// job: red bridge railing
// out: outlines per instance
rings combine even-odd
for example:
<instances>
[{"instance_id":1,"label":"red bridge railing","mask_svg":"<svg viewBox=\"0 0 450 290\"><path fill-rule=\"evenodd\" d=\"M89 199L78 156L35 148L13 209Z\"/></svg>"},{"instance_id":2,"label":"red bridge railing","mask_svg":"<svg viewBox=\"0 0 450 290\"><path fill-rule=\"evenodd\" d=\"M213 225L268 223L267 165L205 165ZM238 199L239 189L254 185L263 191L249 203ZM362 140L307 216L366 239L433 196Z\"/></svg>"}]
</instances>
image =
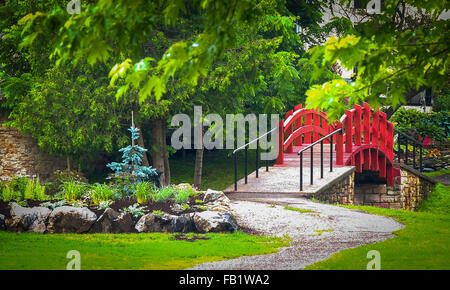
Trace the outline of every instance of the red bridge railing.
<instances>
[{"instance_id":1,"label":"red bridge railing","mask_svg":"<svg viewBox=\"0 0 450 290\"><path fill-rule=\"evenodd\" d=\"M366 170L379 171L379 176L386 179L388 184L393 184L394 180L393 155L393 126L391 122L387 121L386 114L378 110L374 110L365 102L363 106L355 105L353 109L346 111L339 121L330 125L327 118L326 113L315 110L306 109L301 105L296 106L294 110L287 112L285 120L280 121L279 126L279 144L283 145L279 151L276 163L279 166L284 164L284 154L293 153L293 146L299 146L313 143L332 132L338 129L343 129L336 136L334 143L336 153L335 156L335 162L336 166L355 165L357 173ZM323 142L329 143L328 139Z\"/></svg>"}]
</instances>

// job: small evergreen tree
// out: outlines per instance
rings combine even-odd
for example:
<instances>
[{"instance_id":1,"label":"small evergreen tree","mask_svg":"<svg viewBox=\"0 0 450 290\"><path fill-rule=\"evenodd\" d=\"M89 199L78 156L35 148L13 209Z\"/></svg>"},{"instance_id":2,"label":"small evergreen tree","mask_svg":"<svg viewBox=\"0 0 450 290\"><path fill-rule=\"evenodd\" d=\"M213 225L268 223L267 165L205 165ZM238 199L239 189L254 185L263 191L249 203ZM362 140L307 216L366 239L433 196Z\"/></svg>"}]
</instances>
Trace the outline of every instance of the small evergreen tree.
<instances>
[{"instance_id":1,"label":"small evergreen tree","mask_svg":"<svg viewBox=\"0 0 450 290\"><path fill-rule=\"evenodd\" d=\"M122 152L122 163L114 162L107 164L107 167L114 171L116 176L126 173L130 174L135 177L135 181L149 181L153 177L158 175L156 170L150 166L143 166L142 164L143 152L148 151L146 149L134 144L134 143L139 137L139 129L133 126L128 129L131 132L132 144L120 149L119 152Z\"/></svg>"}]
</instances>

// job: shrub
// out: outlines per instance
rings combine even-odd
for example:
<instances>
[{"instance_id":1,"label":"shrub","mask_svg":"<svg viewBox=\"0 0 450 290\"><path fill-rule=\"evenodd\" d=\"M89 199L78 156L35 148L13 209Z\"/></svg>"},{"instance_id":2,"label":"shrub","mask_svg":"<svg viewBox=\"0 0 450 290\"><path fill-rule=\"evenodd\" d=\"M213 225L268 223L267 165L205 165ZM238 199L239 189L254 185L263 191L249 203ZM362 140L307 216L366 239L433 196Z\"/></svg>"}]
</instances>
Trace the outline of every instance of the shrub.
<instances>
[{"instance_id":1,"label":"shrub","mask_svg":"<svg viewBox=\"0 0 450 290\"><path fill-rule=\"evenodd\" d=\"M164 202L170 200L176 193L176 188L172 187L168 186L170 187L163 187L158 189L154 194L154 201L157 202Z\"/></svg>"},{"instance_id":2,"label":"shrub","mask_svg":"<svg viewBox=\"0 0 450 290\"><path fill-rule=\"evenodd\" d=\"M34 200L35 195L34 190L34 180L29 178L25 188L24 193L24 199Z\"/></svg>"},{"instance_id":3,"label":"shrub","mask_svg":"<svg viewBox=\"0 0 450 290\"><path fill-rule=\"evenodd\" d=\"M135 218L139 218L141 216L145 215L146 212L145 207L139 207L139 205L140 204L136 203L120 211L124 212L129 213L135 217Z\"/></svg>"},{"instance_id":4,"label":"shrub","mask_svg":"<svg viewBox=\"0 0 450 290\"><path fill-rule=\"evenodd\" d=\"M91 200L95 205L99 205L101 203L100 202L109 200L114 199L118 197L118 194L116 188L109 186L105 184L99 184L97 183L90 188L89 195Z\"/></svg>"},{"instance_id":5,"label":"shrub","mask_svg":"<svg viewBox=\"0 0 450 290\"><path fill-rule=\"evenodd\" d=\"M84 184L74 181L69 181L62 184L63 188L63 193L65 197L65 198L68 202L72 202L82 197L84 192L86 188Z\"/></svg>"},{"instance_id":6,"label":"shrub","mask_svg":"<svg viewBox=\"0 0 450 290\"><path fill-rule=\"evenodd\" d=\"M12 200L14 196L14 192L12 188L8 185L10 184L5 184L2 191L2 199L4 202L8 202Z\"/></svg>"},{"instance_id":7,"label":"shrub","mask_svg":"<svg viewBox=\"0 0 450 290\"><path fill-rule=\"evenodd\" d=\"M39 178L37 178L35 183L34 190L35 199L39 201L43 201L48 199L48 198L45 193L45 190L46 188L40 184Z\"/></svg>"},{"instance_id":8,"label":"shrub","mask_svg":"<svg viewBox=\"0 0 450 290\"><path fill-rule=\"evenodd\" d=\"M81 172L64 170L63 171L59 170L56 170L52 175L48 181L47 180L46 186L48 194L52 195L56 194L62 190L63 190L63 184L71 181L74 182L83 183L87 183L88 181L83 175Z\"/></svg>"},{"instance_id":9,"label":"shrub","mask_svg":"<svg viewBox=\"0 0 450 290\"><path fill-rule=\"evenodd\" d=\"M407 110L404 108L400 108L391 119L396 128L408 134L417 137L421 135L423 139L426 136L436 141L441 141L450 137L450 112L428 113L424 113L413 109Z\"/></svg>"},{"instance_id":10,"label":"shrub","mask_svg":"<svg viewBox=\"0 0 450 290\"><path fill-rule=\"evenodd\" d=\"M149 200L153 202L153 192L156 192L157 190L155 186L152 183L143 181L144 182L139 182L134 185L133 188L133 192L139 204L140 203L145 203L149 201Z\"/></svg>"},{"instance_id":11,"label":"shrub","mask_svg":"<svg viewBox=\"0 0 450 290\"><path fill-rule=\"evenodd\" d=\"M174 201L179 204L187 203L191 195L192 192L193 194L193 190L184 189L184 190L177 189L177 190L174 196Z\"/></svg>"},{"instance_id":12,"label":"shrub","mask_svg":"<svg viewBox=\"0 0 450 290\"><path fill-rule=\"evenodd\" d=\"M447 86L439 92L438 96L433 100L433 111L436 112L450 111L450 87L447 83Z\"/></svg>"}]
</instances>

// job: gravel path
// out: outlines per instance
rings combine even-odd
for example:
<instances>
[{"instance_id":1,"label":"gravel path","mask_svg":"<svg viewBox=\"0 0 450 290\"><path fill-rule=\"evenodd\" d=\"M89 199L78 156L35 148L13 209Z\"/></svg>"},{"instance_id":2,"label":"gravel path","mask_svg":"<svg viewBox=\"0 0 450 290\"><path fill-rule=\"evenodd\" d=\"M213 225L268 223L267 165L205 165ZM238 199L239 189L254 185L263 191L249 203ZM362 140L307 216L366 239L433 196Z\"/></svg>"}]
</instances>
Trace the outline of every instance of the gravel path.
<instances>
[{"instance_id":1,"label":"gravel path","mask_svg":"<svg viewBox=\"0 0 450 290\"><path fill-rule=\"evenodd\" d=\"M261 270L301 269L315 262L326 259L333 254L344 249L351 248L366 244L378 242L393 237L393 231L403 228L403 225L390 218L368 214L357 210L351 210L335 206L317 203L301 198L279 198L275 199L264 199L248 201L232 200L232 208L235 213L240 226L252 232L270 236L276 236L281 237L287 234L293 240L288 247L283 248L276 253L267 255L247 256L229 260L207 263L196 265L193 269ZM304 213L285 209L285 205L317 212Z\"/></svg>"}]
</instances>

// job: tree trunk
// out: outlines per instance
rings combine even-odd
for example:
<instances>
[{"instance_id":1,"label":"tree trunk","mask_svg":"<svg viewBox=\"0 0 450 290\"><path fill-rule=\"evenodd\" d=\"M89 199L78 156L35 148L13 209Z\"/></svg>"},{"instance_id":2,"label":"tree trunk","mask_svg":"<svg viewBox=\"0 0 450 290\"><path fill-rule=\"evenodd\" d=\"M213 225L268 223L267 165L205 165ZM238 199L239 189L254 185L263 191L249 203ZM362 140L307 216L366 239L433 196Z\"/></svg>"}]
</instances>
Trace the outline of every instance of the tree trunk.
<instances>
[{"instance_id":1,"label":"tree trunk","mask_svg":"<svg viewBox=\"0 0 450 290\"><path fill-rule=\"evenodd\" d=\"M151 120L152 136L151 135L152 142L151 154L153 166L160 174L160 184L165 186L170 184L170 170L167 151L166 146L166 135L165 120L161 119Z\"/></svg>"},{"instance_id":2,"label":"tree trunk","mask_svg":"<svg viewBox=\"0 0 450 290\"><path fill-rule=\"evenodd\" d=\"M70 173L71 169L71 160L68 156L67 159L67 171L69 171Z\"/></svg>"},{"instance_id":3,"label":"tree trunk","mask_svg":"<svg viewBox=\"0 0 450 290\"><path fill-rule=\"evenodd\" d=\"M144 142L143 135L141 128L138 126L135 127L138 128L140 133L139 135L138 144L140 147L145 148ZM150 166L149 160L147 154L147 152L143 152L142 165L147 167Z\"/></svg>"},{"instance_id":4,"label":"tree trunk","mask_svg":"<svg viewBox=\"0 0 450 290\"><path fill-rule=\"evenodd\" d=\"M202 129L202 145L201 149L196 149L195 169L194 172L194 187L198 188L199 190L201 183L202 176L203 158L204 149L203 144L203 135L204 133Z\"/></svg>"}]
</instances>

